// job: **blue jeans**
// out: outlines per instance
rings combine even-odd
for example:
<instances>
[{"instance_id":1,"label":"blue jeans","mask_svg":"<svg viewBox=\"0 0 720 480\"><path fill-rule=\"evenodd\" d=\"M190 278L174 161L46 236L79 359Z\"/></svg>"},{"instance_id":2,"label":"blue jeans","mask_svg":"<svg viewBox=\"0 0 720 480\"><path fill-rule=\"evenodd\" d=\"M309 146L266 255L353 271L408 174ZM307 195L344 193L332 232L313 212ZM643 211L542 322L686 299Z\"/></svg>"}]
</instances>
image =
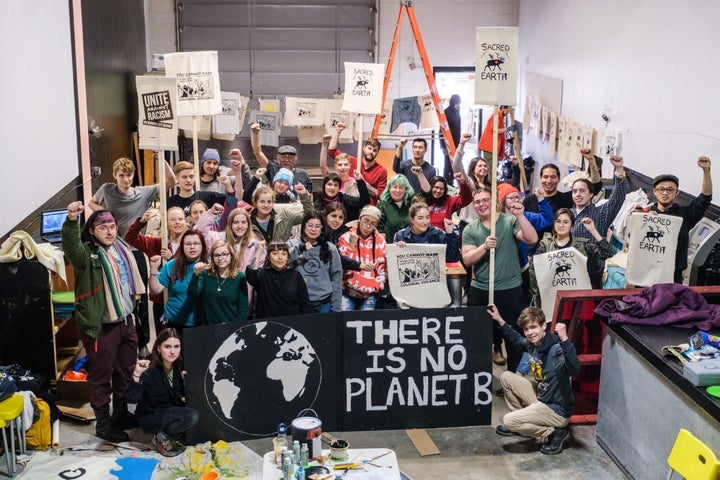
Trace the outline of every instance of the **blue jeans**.
<instances>
[{"instance_id":1,"label":"blue jeans","mask_svg":"<svg viewBox=\"0 0 720 480\"><path fill-rule=\"evenodd\" d=\"M365 299L358 299L344 295L342 297L342 311L365 310L375 310L377 302L377 297L374 295L369 297Z\"/></svg>"}]
</instances>

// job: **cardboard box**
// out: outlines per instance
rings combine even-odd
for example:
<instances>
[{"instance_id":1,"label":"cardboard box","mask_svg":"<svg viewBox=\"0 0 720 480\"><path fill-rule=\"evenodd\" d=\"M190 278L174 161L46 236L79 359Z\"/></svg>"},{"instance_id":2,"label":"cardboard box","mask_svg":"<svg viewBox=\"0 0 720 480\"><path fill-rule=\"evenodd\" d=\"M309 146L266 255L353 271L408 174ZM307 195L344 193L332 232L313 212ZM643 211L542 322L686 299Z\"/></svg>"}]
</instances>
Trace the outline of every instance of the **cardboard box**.
<instances>
[{"instance_id":1,"label":"cardboard box","mask_svg":"<svg viewBox=\"0 0 720 480\"><path fill-rule=\"evenodd\" d=\"M56 382L58 398L59 401L71 400L69 401L89 402L89 393L87 381L72 381L64 380L65 374L68 370L72 370L78 359L84 357L86 353L84 348L80 348L74 355L71 360L67 363Z\"/></svg>"}]
</instances>

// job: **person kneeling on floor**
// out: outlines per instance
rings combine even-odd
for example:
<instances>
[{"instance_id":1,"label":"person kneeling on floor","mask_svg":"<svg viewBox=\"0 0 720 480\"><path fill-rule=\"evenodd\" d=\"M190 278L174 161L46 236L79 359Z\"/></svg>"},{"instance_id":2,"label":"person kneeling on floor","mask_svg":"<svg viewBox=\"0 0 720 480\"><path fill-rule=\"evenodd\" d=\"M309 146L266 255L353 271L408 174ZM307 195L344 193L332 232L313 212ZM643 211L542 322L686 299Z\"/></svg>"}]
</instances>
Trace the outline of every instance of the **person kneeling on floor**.
<instances>
[{"instance_id":1,"label":"person kneeling on floor","mask_svg":"<svg viewBox=\"0 0 720 480\"><path fill-rule=\"evenodd\" d=\"M488 305L488 313L500 325L503 336L519 350L528 352L530 361L530 369L534 376L534 382L518 373L507 371L500 376L506 402L512 411L503 417L503 424L496 426L496 433L503 436L522 436L528 438L537 438L542 442L541 453L552 455L561 453L564 443L569 437L568 422L574 410L574 400L572 392L571 377L579 373L580 365L574 344L569 340L565 323L556 323L555 334L545 332L545 315L541 309L534 307L525 308L520 314L517 323L524 333L524 338L503 320L494 305Z\"/></svg>"},{"instance_id":2,"label":"person kneeling on floor","mask_svg":"<svg viewBox=\"0 0 720 480\"><path fill-rule=\"evenodd\" d=\"M154 344L150 360L138 360L133 373L133 380L126 393L127 402L137 403L135 414L141 427L146 431L154 434L152 444L163 456L175 456L183 452L185 446L174 440L198 423L199 412L193 408L185 407L184 396L184 381L185 371L182 370L181 341L179 332L173 328L166 328L159 333Z\"/></svg>"}]
</instances>

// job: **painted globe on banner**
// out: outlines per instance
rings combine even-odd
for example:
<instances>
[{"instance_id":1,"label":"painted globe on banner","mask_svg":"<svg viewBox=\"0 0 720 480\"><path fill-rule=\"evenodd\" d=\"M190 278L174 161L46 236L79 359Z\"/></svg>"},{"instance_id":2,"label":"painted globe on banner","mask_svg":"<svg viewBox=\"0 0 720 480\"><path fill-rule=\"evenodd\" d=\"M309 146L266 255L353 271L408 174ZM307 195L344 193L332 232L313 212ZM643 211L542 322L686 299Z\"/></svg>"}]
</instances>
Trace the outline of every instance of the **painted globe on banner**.
<instances>
[{"instance_id":1,"label":"painted globe on banner","mask_svg":"<svg viewBox=\"0 0 720 480\"><path fill-rule=\"evenodd\" d=\"M212 411L219 419L230 427L245 434L261 436L271 434L276 430L278 418L292 418L300 412L312 407L318 395L322 377L322 369L314 349L305 336L289 326L274 322L258 322L243 326L230 335L221 345L209 363L205 380L205 394ZM264 365L264 368L249 369L247 365Z\"/></svg>"}]
</instances>

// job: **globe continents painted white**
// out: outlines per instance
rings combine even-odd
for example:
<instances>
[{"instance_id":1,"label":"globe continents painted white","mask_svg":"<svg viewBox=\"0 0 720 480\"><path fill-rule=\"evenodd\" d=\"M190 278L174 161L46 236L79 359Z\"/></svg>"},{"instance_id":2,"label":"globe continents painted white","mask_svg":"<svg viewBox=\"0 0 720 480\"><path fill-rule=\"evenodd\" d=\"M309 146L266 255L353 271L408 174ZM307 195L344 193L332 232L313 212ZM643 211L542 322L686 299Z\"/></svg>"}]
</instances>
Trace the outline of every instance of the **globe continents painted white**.
<instances>
[{"instance_id":1,"label":"globe continents painted white","mask_svg":"<svg viewBox=\"0 0 720 480\"><path fill-rule=\"evenodd\" d=\"M205 381L205 392L208 404L215 415L228 426L244 434L261 436L271 434L277 429L277 422L293 418L305 409L312 408L319 393L322 377L322 369L314 348L301 333L286 325L274 322L265 321L245 325L234 332L222 343L208 365Z\"/></svg>"}]
</instances>

